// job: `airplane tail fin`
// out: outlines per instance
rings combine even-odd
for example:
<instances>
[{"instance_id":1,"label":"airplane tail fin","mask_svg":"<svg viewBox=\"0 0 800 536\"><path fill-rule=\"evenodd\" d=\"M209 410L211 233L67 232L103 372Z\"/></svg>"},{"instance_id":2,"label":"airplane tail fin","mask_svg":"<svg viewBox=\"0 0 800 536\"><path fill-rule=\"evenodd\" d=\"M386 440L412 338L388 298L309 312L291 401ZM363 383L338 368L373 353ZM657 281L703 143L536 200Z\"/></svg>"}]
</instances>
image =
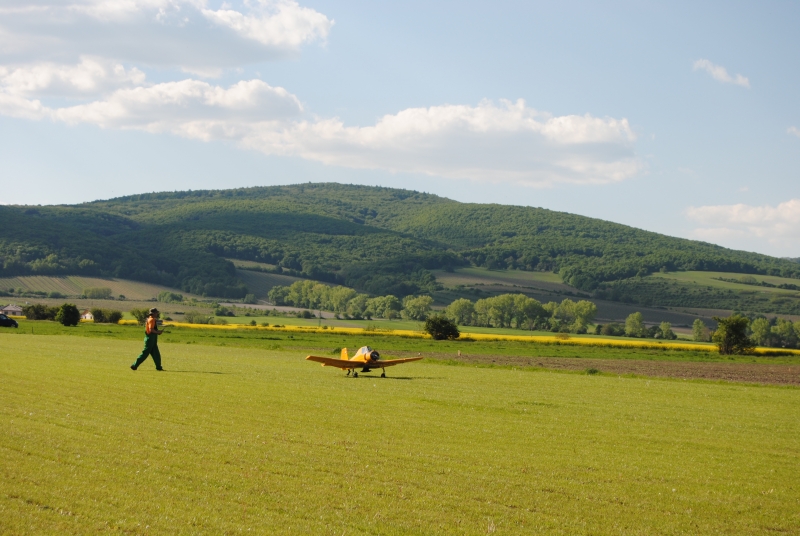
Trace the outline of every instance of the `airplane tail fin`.
<instances>
[{"instance_id":1,"label":"airplane tail fin","mask_svg":"<svg viewBox=\"0 0 800 536\"><path fill-rule=\"evenodd\" d=\"M341 359L345 360L349 360L348 351L348 349L347 348L343 348L341 352Z\"/></svg>"}]
</instances>

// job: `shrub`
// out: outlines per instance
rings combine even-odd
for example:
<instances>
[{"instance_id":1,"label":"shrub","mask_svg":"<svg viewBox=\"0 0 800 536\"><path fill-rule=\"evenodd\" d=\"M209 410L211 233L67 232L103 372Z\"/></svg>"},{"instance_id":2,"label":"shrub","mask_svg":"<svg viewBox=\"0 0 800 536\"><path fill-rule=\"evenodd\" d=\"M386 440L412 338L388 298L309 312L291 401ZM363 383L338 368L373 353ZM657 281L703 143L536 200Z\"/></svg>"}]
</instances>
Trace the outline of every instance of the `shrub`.
<instances>
[{"instance_id":1,"label":"shrub","mask_svg":"<svg viewBox=\"0 0 800 536\"><path fill-rule=\"evenodd\" d=\"M427 318L423 330L429 334L435 340L453 340L458 339L460 333L455 323L444 316L440 315L434 315Z\"/></svg>"},{"instance_id":2,"label":"shrub","mask_svg":"<svg viewBox=\"0 0 800 536\"><path fill-rule=\"evenodd\" d=\"M195 311L189 311L184 314L184 319L187 323L194 324L208 324L209 322L208 316L199 312Z\"/></svg>"},{"instance_id":3,"label":"shrub","mask_svg":"<svg viewBox=\"0 0 800 536\"><path fill-rule=\"evenodd\" d=\"M83 290L83 294L86 298L91 299L107 299L111 296L112 290L107 287L91 287Z\"/></svg>"},{"instance_id":4,"label":"shrub","mask_svg":"<svg viewBox=\"0 0 800 536\"><path fill-rule=\"evenodd\" d=\"M146 309L134 308L129 311L132 316L136 319L139 325L144 325L146 321L149 311Z\"/></svg>"},{"instance_id":5,"label":"shrub","mask_svg":"<svg viewBox=\"0 0 800 536\"><path fill-rule=\"evenodd\" d=\"M48 297L52 299L58 299L65 298L66 296L59 292L53 291L48 294Z\"/></svg>"},{"instance_id":6,"label":"shrub","mask_svg":"<svg viewBox=\"0 0 800 536\"><path fill-rule=\"evenodd\" d=\"M183 301L183 295L178 293L174 293L169 291L163 291L158 294L157 299L159 302L172 303L179 303Z\"/></svg>"},{"instance_id":7,"label":"shrub","mask_svg":"<svg viewBox=\"0 0 800 536\"><path fill-rule=\"evenodd\" d=\"M74 304L70 304L64 303L59 309L56 315L55 320L65 326L76 326L80 320L80 312Z\"/></svg>"},{"instance_id":8,"label":"shrub","mask_svg":"<svg viewBox=\"0 0 800 536\"><path fill-rule=\"evenodd\" d=\"M257 299L255 295L256 294L248 293L250 294L246 294L242 301L246 304L255 304L257 303Z\"/></svg>"},{"instance_id":9,"label":"shrub","mask_svg":"<svg viewBox=\"0 0 800 536\"><path fill-rule=\"evenodd\" d=\"M55 320L57 314L59 310L59 307L49 307L43 304L32 304L23 307L23 313L28 320Z\"/></svg>"},{"instance_id":10,"label":"shrub","mask_svg":"<svg viewBox=\"0 0 800 536\"><path fill-rule=\"evenodd\" d=\"M736 315L726 318L712 317L718 324L718 328L714 333L712 340L716 343L719 349L719 353L724 355L739 354L748 354L752 352L755 346L746 334L749 323L749 319L745 317Z\"/></svg>"},{"instance_id":11,"label":"shrub","mask_svg":"<svg viewBox=\"0 0 800 536\"><path fill-rule=\"evenodd\" d=\"M117 324L121 320L123 315L120 311L106 309L94 308L90 310L95 323L108 323Z\"/></svg>"}]
</instances>

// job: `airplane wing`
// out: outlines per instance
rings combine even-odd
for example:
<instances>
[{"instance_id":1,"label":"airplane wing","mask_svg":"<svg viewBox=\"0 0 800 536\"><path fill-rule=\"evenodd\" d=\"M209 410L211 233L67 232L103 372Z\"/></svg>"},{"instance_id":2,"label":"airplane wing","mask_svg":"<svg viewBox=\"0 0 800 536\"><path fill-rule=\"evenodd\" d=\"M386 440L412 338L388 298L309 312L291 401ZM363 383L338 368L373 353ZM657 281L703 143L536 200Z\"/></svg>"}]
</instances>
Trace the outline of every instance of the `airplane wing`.
<instances>
[{"instance_id":1,"label":"airplane wing","mask_svg":"<svg viewBox=\"0 0 800 536\"><path fill-rule=\"evenodd\" d=\"M347 369L364 368L362 367L377 369L396 365L408 362L417 361L423 359L422 357L417 357L388 360L380 360L376 362L367 363L359 361L351 361L347 360L309 355L306 360L318 362L325 366L329 366L339 368L344 370Z\"/></svg>"},{"instance_id":2,"label":"airplane wing","mask_svg":"<svg viewBox=\"0 0 800 536\"><path fill-rule=\"evenodd\" d=\"M381 368L400 364L408 362L417 361L423 359L422 357L414 357L412 358L406 358L390 360L379 360L373 364L371 364L370 368Z\"/></svg>"},{"instance_id":3,"label":"airplane wing","mask_svg":"<svg viewBox=\"0 0 800 536\"><path fill-rule=\"evenodd\" d=\"M308 360L318 362L325 366L336 367L342 369L351 369L363 367L366 365L362 362L352 361L341 359L308 355L305 360Z\"/></svg>"}]
</instances>

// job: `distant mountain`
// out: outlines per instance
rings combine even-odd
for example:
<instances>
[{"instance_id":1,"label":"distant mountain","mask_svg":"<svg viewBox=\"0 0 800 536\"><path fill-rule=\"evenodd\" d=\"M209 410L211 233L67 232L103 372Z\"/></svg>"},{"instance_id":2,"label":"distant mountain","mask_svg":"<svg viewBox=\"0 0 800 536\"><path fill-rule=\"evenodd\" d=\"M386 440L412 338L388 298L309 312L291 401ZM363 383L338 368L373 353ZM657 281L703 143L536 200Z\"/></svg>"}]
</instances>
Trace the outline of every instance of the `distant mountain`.
<instances>
[{"instance_id":1,"label":"distant mountain","mask_svg":"<svg viewBox=\"0 0 800 536\"><path fill-rule=\"evenodd\" d=\"M557 271L568 284L589 292L606 283L658 271L700 270L775 275L800 279L800 264L794 261L727 249L712 244L670 237L596 219L539 208L485 204L468 204L409 190L325 183L210 191L167 192L137 195L70 206L0 206L0 276L48 274L107 275L180 287L188 292L231 298L241 297L248 290L237 277L230 258L270 263L304 277L345 284L370 293L404 295L436 289L436 282L428 270L473 265L494 268Z\"/></svg>"}]
</instances>

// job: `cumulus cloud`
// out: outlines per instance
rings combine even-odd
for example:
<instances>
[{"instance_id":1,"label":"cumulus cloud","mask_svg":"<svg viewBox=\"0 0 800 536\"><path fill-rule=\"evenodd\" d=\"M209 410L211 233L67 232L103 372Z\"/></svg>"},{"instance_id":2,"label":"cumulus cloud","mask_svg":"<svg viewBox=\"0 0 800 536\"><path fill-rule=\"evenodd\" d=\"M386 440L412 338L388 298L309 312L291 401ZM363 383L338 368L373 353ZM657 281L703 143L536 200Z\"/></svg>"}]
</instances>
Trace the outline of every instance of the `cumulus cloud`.
<instances>
[{"instance_id":1,"label":"cumulus cloud","mask_svg":"<svg viewBox=\"0 0 800 536\"><path fill-rule=\"evenodd\" d=\"M799 137L800 137L800 130L796 127L792 126L787 129L787 133L794 136Z\"/></svg>"},{"instance_id":2,"label":"cumulus cloud","mask_svg":"<svg viewBox=\"0 0 800 536\"><path fill-rule=\"evenodd\" d=\"M693 70L704 70L716 80L724 83L728 83L748 88L750 88L750 83L748 78L740 74L736 74L735 77L730 75L724 67L717 65L706 59L697 59L693 65Z\"/></svg>"},{"instance_id":3,"label":"cumulus cloud","mask_svg":"<svg viewBox=\"0 0 800 536\"><path fill-rule=\"evenodd\" d=\"M554 117L527 107L522 99L515 102L503 101L499 106L487 100L474 107L451 105L409 109L381 118L374 126L347 127L338 119L294 123L281 131L257 131L242 140L243 145L269 153L295 155L333 165L357 168L385 169L396 172L414 172L456 178L517 182L540 185L562 182L583 184L616 182L632 177L642 168L631 147L636 137L626 120L577 115Z\"/></svg>"},{"instance_id":4,"label":"cumulus cloud","mask_svg":"<svg viewBox=\"0 0 800 536\"><path fill-rule=\"evenodd\" d=\"M755 206L742 204L690 207L686 212L686 216L691 220L701 225L692 232L693 238L717 242L723 242L730 239L747 239L765 242L778 249L785 248L788 254L797 255L797 245L800 241L800 199L792 199L774 206L767 205Z\"/></svg>"},{"instance_id":5,"label":"cumulus cloud","mask_svg":"<svg viewBox=\"0 0 800 536\"><path fill-rule=\"evenodd\" d=\"M0 113L32 119L49 119L73 124L87 123L106 128L133 129L155 132L168 132L202 140L221 139L238 139L264 122L284 121L302 113L302 106L298 99L283 88L270 86L261 80L241 81L227 88L211 85L203 81L189 79L180 81L116 90L104 99L82 104L57 108L46 107L37 100L27 100L18 96L0 93Z\"/></svg>"},{"instance_id":6,"label":"cumulus cloud","mask_svg":"<svg viewBox=\"0 0 800 536\"><path fill-rule=\"evenodd\" d=\"M324 40L327 36L333 23L326 16L311 9L302 7L293 2L282 2L276 5L262 3L262 9L260 13L247 15L231 9L210 10L202 9L203 16L221 26L229 28L241 35L265 45L276 47L286 46L296 48L308 41L319 39Z\"/></svg>"},{"instance_id":7,"label":"cumulus cloud","mask_svg":"<svg viewBox=\"0 0 800 536\"><path fill-rule=\"evenodd\" d=\"M51 63L35 63L21 66L9 67L0 65L0 87L8 93L25 96L70 96L93 95L119 87L141 85L145 80L145 74L135 67L127 68L121 64L101 58L92 58L84 57L76 65L63 65Z\"/></svg>"},{"instance_id":8,"label":"cumulus cloud","mask_svg":"<svg viewBox=\"0 0 800 536\"><path fill-rule=\"evenodd\" d=\"M9 63L25 63L30 61L73 62L81 56L110 57L139 65L178 68L193 72L217 73L223 69L295 55L303 44L325 41L334 22L323 14L289 0L246 1L237 6L225 4L219 9L210 8L207 0L75 0L66 2L34 0L30 2L11 0L0 7L0 57Z\"/></svg>"},{"instance_id":9,"label":"cumulus cloud","mask_svg":"<svg viewBox=\"0 0 800 536\"><path fill-rule=\"evenodd\" d=\"M171 134L207 141L227 140L267 154L295 156L337 166L418 173L454 178L545 185L558 183L599 184L626 180L643 169L634 151L635 134L626 119L580 115L553 116L527 106L524 101L484 101L474 105L442 105L401 110L384 116L371 125L347 125L338 118L317 118L305 110L298 96L260 80L243 80L225 86L190 77L185 72L201 76L234 70L248 63L294 53L307 43L325 41L334 21L292 0L244 0L239 4L210 4L207 0L5 0L0 8L0 114L13 117ZM153 66L169 67L159 70L159 83L148 80Z\"/></svg>"}]
</instances>

